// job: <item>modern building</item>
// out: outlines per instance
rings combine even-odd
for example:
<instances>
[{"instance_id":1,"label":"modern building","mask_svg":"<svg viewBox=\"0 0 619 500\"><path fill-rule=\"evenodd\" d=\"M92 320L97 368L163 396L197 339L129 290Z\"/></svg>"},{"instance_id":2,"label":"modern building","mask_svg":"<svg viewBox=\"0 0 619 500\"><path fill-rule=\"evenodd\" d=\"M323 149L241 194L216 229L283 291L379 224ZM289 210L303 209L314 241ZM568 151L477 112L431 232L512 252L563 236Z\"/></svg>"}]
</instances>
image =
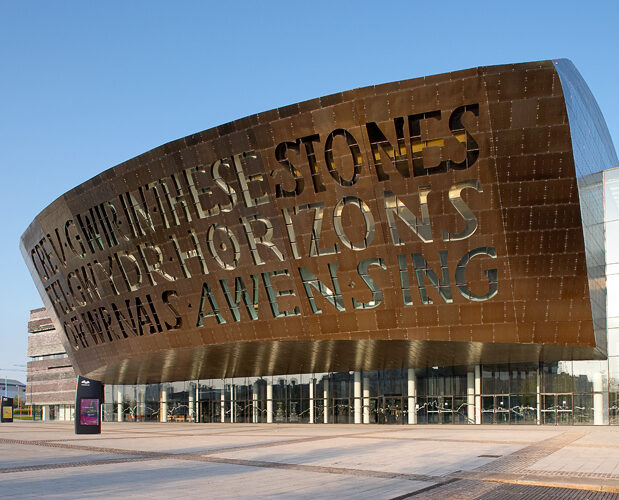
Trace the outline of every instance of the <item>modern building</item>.
<instances>
[{"instance_id":1,"label":"modern building","mask_svg":"<svg viewBox=\"0 0 619 500\"><path fill-rule=\"evenodd\" d=\"M214 422L613 424L618 423L619 365L618 313L612 301L617 270L617 190L619 162L601 112L585 82L569 60L559 60L472 69L348 91L254 115L168 143L106 171L60 197L37 217L22 236L22 252L77 374L105 382L105 419Z\"/></svg>"},{"instance_id":2,"label":"modern building","mask_svg":"<svg viewBox=\"0 0 619 500\"><path fill-rule=\"evenodd\" d=\"M28 342L27 355L30 359L27 365L27 380L26 403L32 407L34 419L47 420L72 420L74 416L75 394L77 378L60 336L64 334L57 330L52 319L54 312L49 312L44 308L31 310L28 325Z\"/></svg>"},{"instance_id":3,"label":"modern building","mask_svg":"<svg viewBox=\"0 0 619 500\"><path fill-rule=\"evenodd\" d=\"M9 379L5 378L0 380L0 395L11 398L18 398L22 400L20 401L25 401L25 393L26 385L19 381L14 379Z\"/></svg>"}]
</instances>

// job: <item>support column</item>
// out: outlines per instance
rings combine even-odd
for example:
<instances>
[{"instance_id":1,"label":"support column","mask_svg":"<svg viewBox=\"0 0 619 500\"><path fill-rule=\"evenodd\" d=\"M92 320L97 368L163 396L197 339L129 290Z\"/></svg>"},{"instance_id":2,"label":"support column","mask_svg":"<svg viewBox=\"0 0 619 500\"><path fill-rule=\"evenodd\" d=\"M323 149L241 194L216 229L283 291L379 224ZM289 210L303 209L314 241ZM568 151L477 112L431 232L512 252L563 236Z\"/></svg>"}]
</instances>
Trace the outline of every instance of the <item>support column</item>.
<instances>
[{"instance_id":1,"label":"support column","mask_svg":"<svg viewBox=\"0 0 619 500\"><path fill-rule=\"evenodd\" d=\"M467 371L467 415L468 423L473 424L476 422L475 417L476 410L475 401L475 371Z\"/></svg>"},{"instance_id":2,"label":"support column","mask_svg":"<svg viewBox=\"0 0 619 500\"><path fill-rule=\"evenodd\" d=\"M42 409L41 418L42 421L47 421L49 417L49 407L46 405L44 405L40 408Z\"/></svg>"},{"instance_id":3,"label":"support column","mask_svg":"<svg viewBox=\"0 0 619 500\"><path fill-rule=\"evenodd\" d=\"M482 420L481 403L481 365L476 365L474 371L475 410L475 424L481 424Z\"/></svg>"},{"instance_id":4,"label":"support column","mask_svg":"<svg viewBox=\"0 0 619 500\"><path fill-rule=\"evenodd\" d=\"M536 413L537 425L542 425L541 412L542 399L541 392L541 374L540 369L538 364L537 372L536 391Z\"/></svg>"},{"instance_id":5,"label":"support column","mask_svg":"<svg viewBox=\"0 0 619 500\"><path fill-rule=\"evenodd\" d=\"M123 396L122 385L119 389L117 386L117 392L116 396L117 402L117 421L122 423L123 419Z\"/></svg>"},{"instance_id":6,"label":"support column","mask_svg":"<svg viewBox=\"0 0 619 500\"><path fill-rule=\"evenodd\" d=\"M165 386L161 388L160 397L160 422L167 422L167 413L168 409L167 398L167 389Z\"/></svg>"},{"instance_id":7,"label":"support column","mask_svg":"<svg viewBox=\"0 0 619 500\"><path fill-rule=\"evenodd\" d=\"M267 423L273 423L273 386L271 382L267 382L266 395L266 400L267 398L266 405L267 419Z\"/></svg>"},{"instance_id":8,"label":"support column","mask_svg":"<svg viewBox=\"0 0 619 500\"><path fill-rule=\"evenodd\" d=\"M363 424L370 424L370 384L369 377L363 377Z\"/></svg>"},{"instance_id":9,"label":"support column","mask_svg":"<svg viewBox=\"0 0 619 500\"><path fill-rule=\"evenodd\" d=\"M189 421L191 422L195 422L195 404L196 400L195 395L195 391L193 385L194 384L190 384L188 393L188 413Z\"/></svg>"},{"instance_id":10,"label":"support column","mask_svg":"<svg viewBox=\"0 0 619 500\"><path fill-rule=\"evenodd\" d=\"M361 395L362 390L361 383L361 372L355 370L354 374L353 389L354 404L353 402L354 412L354 424L361 424Z\"/></svg>"},{"instance_id":11,"label":"support column","mask_svg":"<svg viewBox=\"0 0 619 500\"><path fill-rule=\"evenodd\" d=\"M603 391L603 381L601 372L597 372L594 376L593 386L594 394L593 398L594 410L594 425L603 425L608 424L608 391Z\"/></svg>"},{"instance_id":12,"label":"support column","mask_svg":"<svg viewBox=\"0 0 619 500\"><path fill-rule=\"evenodd\" d=\"M222 389L222 391L220 397L220 419L221 423L225 423L225 384L223 384Z\"/></svg>"},{"instance_id":13,"label":"support column","mask_svg":"<svg viewBox=\"0 0 619 500\"><path fill-rule=\"evenodd\" d=\"M236 387L233 383L230 386L230 422L235 424L236 420Z\"/></svg>"},{"instance_id":14,"label":"support column","mask_svg":"<svg viewBox=\"0 0 619 500\"><path fill-rule=\"evenodd\" d=\"M145 414L145 386L138 386L137 397L136 420L139 421L143 421Z\"/></svg>"},{"instance_id":15,"label":"support column","mask_svg":"<svg viewBox=\"0 0 619 500\"><path fill-rule=\"evenodd\" d=\"M253 386L252 395L252 423L258 423L259 419L258 418L258 396L257 392L258 388L258 384L256 382Z\"/></svg>"},{"instance_id":16,"label":"support column","mask_svg":"<svg viewBox=\"0 0 619 500\"><path fill-rule=\"evenodd\" d=\"M324 411L324 415L323 419L325 424L329 424L329 381L328 377L323 380L323 399Z\"/></svg>"},{"instance_id":17,"label":"support column","mask_svg":"<svg viewBox=\"0 0 619 500\"><path fill-rule=\"evenodd\" d=\"M314 396L315 384L315 380L314 378L310 378L309 385L309 423L315 423L314 418Z\"/></svg>"},{"instance_id":18,"label":"support column","mask_svg":"<svg viewBox=\"0 0 619 500\"><path fill-rule=\"evenodd\" d=\"M195 422L200 422L200 411L199 390L199 379L196 383L195 390L195 399L196 403L195 412Z\"/></svg>"},{"instance_id":19,"label":"support column","mask_svg":"<svg viewBox=\"0 0 619 500\"><path fill-rule=\"evenodd\" d=\"M416 375L414 369L408 369L407 374L407 384L408 406L408 424L417 424L417 410L416 406L417 402L416 393Z\"/></svg>"}]
</instances>

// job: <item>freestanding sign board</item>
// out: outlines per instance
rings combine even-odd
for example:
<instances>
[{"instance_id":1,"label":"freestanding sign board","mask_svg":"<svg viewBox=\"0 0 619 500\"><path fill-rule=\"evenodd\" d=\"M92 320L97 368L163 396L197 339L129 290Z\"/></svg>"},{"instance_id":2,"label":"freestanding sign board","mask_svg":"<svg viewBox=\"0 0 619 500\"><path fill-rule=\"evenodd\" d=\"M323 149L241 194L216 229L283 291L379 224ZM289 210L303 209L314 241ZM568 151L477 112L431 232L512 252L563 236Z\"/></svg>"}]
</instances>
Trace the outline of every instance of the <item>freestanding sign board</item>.
<instances>
[{"instance_id":1,"label":"freestanding sign board","mask_svg":"<svg viewBox=\"0 0 619 500\"><path fill-rule=\"evenodd\" d=\"M103 386L101 382L89 379L79 376L77 384L76 397L75 430L75 434L97 434L101 433L101 415L100 410L103 398Z\"/></svg>"},{"instance_id":2,"label":"freestanding sign board","mask_svg":"<svg viewBox=\"0 0 619 500\"><path fill-rule=\"evenodd\" d=\"M3 397L2 398L0 412L1 410L1 423L9 422L13 422L13 398Z\"/></svg>"}]
</instances>

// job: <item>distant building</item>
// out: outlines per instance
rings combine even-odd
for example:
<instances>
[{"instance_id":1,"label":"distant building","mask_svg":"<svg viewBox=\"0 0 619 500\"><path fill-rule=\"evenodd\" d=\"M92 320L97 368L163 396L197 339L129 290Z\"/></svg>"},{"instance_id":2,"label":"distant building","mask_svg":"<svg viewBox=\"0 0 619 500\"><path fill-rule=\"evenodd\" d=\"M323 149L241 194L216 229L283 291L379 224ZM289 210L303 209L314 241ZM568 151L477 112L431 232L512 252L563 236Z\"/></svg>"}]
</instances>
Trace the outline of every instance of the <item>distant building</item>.
<instances>
[{"instance_id":1,"label":"distant building","mask_svg":"<svg viewBox=\"0 0 619 500\"><path fill-rule=\"evenodd\" d=\"M28 341L27 356L31 359L27 364L26 404L32 405L34 418L38 420L69 420L73 419L76 384L76 375L48 312L45 308L31 310L28 325Z\"/></svg>"},{"instance_id":2,"label":"distant building","mask_svg":"<svg viewBox=\"0 0 619 500\"><path fill-rule=\"evenodd\" d=\"M25 399L26 385L19 381L12 379L8 379L0 379L0 395L12 398L19 397L23 402Z\"/></svg>"}]
</instances>

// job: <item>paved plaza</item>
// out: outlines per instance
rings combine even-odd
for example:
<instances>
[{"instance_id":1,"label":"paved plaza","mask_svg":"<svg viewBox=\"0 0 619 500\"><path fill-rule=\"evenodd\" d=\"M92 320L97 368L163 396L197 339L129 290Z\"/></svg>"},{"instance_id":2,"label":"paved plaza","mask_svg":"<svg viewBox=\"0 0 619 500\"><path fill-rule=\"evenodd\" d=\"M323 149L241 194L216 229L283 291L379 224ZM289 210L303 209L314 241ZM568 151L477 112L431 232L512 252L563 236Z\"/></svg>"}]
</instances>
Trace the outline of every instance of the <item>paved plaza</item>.
<instances>
[{"instance_id":1,"label":"paved plaza","mask_svg":"<svg viewBox=\"0 0 619 500\"><path fill-rule=\"evenodd\" d=\"M16 422L0 425L0 496L27 498L168 498L172 497L217 498L365 498L380 499L413 498L503 499L508 498L619 498L619 427L561 427L312 425L105 423L101 436L75 436L72 424Z\"/></svg>"}]
</instances>

